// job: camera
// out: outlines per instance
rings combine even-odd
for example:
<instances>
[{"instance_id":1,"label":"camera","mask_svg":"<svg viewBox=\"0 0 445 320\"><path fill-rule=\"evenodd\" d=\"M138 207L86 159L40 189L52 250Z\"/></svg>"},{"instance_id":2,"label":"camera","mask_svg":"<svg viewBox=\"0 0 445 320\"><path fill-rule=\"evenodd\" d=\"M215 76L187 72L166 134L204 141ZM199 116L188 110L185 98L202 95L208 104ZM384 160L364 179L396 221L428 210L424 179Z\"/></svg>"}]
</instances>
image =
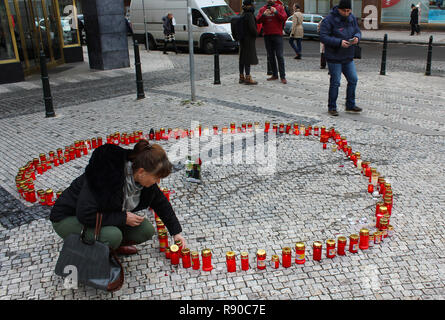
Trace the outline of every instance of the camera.
<instances>
[{"instance_id":1,"label":"camera","mask_svg":"<svg viewBox=\"0 0 445 320\"><path fill-rule=\"evenodd\" d=\"M267 5L267 9L271 10L269 9L271 9L271 5Z\"/></svg>"}]
</instances>

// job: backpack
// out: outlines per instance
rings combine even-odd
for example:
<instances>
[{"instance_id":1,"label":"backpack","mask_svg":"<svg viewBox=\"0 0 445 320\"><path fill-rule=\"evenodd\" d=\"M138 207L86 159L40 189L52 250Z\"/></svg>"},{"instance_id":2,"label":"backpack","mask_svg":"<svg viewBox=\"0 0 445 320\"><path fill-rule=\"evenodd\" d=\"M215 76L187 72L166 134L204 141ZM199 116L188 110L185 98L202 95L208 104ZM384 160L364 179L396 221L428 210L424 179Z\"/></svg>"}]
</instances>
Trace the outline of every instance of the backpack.
<instances>
[{"instance_id":1,"label":"backpack","mask_svg":"<svg viewBox=\"0 0 445 320\"><path fill-rule=\"evenodd\" d=\"M244 24L243 26L244 21L244 17L239 15L238 16L232 17L231 20L231 32L233 37L235 41L239 41L243 39L244 37Z\"/></svg>"}]
</instances>

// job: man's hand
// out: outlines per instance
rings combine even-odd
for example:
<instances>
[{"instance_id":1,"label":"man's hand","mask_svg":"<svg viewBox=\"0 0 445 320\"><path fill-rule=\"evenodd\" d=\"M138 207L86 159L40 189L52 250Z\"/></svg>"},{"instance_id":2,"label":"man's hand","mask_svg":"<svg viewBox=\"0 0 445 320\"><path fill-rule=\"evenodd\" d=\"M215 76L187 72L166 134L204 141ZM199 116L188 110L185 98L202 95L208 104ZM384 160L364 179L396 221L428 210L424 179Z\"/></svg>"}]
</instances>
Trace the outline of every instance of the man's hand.
<instances>
[{"instance_id":1,"label":"man's hand","mask_svg":"<svg viewBox=\"0 0 445 320\"><path fill-rule=\"evenodd\" d=\"M356 37L352 38L355 39L351 42L349 42L350 45L354 45L358 43L358 38Z\"/></svg>"},{"instance_id":2,"label":"man's hand","mask_svg":"<svg viewBox=\"0 0 445 320\"><path fill-rule=\"evenodd\" d=\"M127 212L126 225L133 227L138 226L144 221L144 217L140 216L137 215L130 212Z\"/></svg>"},{"instance_id":3,"label":"man's hand","mask_svg":"<svg viewBox=\"0 0 445 320\"><path fill-rule=\"evenodd\" d=\"M351 45L350 44L347 40L342 40L341 45L341 47L346 48L347 48Z\"/></svg>"},{"instance_id":4,"label":"man's hand","mask_svg":"<svg viewBox=\"0 0 445 320\"><path fill-rule=\"evenodd\" d=\"M271 7L270 12L271 10L272 14L276 13L277 11L278 10L274 7Z\"/></svg>"},{"instance_id":5,"label":"man's hand","mask_svg":"<svg viewBox=\"0 0 445 320\"><path fill-rule=\"evenodd\" d=\"M179 233L180 234L177 234L173 236L174 240L175 241L176 241L180 240L182 244L182 248L186 248L186 242L183 236Z\"/></svg>"}]
</instances>

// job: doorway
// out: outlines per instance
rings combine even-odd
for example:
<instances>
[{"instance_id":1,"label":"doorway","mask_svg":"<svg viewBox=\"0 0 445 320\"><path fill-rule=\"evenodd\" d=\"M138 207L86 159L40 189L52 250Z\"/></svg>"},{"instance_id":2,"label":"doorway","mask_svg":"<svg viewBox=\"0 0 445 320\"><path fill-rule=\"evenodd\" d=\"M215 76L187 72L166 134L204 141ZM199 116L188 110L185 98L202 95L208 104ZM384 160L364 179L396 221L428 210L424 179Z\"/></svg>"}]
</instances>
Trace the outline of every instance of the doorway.
<instances>
[{"instance_id":1,"label":"doorway","mask_svg":"<svg viewBox=\"0 0 445 320\"><path fill-rule=\"evenodd\" d=\"M52 67L63 63L63 48L61 44L60 23L57 0L8 0L13 20L13 26L16 39L19 56L25 75L37 72L39 70L40 50L44 51L46 58L48 67Z\"/></svg>"}]
</instances>

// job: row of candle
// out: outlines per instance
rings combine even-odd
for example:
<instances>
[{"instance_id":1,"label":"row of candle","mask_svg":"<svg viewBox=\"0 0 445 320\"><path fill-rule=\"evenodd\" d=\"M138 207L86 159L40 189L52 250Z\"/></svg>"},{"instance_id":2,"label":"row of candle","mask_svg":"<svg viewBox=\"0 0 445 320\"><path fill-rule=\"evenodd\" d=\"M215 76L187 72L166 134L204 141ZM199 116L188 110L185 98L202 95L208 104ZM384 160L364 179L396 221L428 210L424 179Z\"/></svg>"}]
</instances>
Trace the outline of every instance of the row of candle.
<instances>
[{"instance_id":1,"label":"row of candle","mask_svg":"<svg viewBox=\"0 0 445 320\"><path fill-rule=\"evenodd\" d=\"M333 259L336 255L345 256L347 251L354 254L361 250L366 250L373 246L382 242L388 237L392 237L394 233L394 229L390 226L389 228L370 234L369 230L364 228L360 230L359 235L353 233L349 237L349 245L347 250L347 238L342 236L337 238L337 242L333 239L326 240L326 258ZM181 259L183 268L191 268L199 271L200 267L199 253L188 248L182 248L179 240L174 245L168 246L167 233L163 229L159 234L162 251L173 266L179 265ZM297 242L295 245L295 264L300 265L305 264L306 260L306 250L304 242ZM212 256L211 250L207 248L201 251L202 271L211 271L213 268L211 260ZM233 250L226 252L226 266L228 272L237 272L236 254ZM282 250L281 263L282 267L287 268L291 267L293 259L292 255L292 251L290 247L284 247ZM256 267L259 271L267 268L266 251L260 248L256 254ZM319 241L313 242L313 254L312 259L315 261L322 261L323 244ZM245 271L250 269L249 256L248 252L240 252L241 270ZM272 255L271 260L271 266L275 269L279 268L280 264L280 257L277 255Z\"/></svg>"}]
</instances>

